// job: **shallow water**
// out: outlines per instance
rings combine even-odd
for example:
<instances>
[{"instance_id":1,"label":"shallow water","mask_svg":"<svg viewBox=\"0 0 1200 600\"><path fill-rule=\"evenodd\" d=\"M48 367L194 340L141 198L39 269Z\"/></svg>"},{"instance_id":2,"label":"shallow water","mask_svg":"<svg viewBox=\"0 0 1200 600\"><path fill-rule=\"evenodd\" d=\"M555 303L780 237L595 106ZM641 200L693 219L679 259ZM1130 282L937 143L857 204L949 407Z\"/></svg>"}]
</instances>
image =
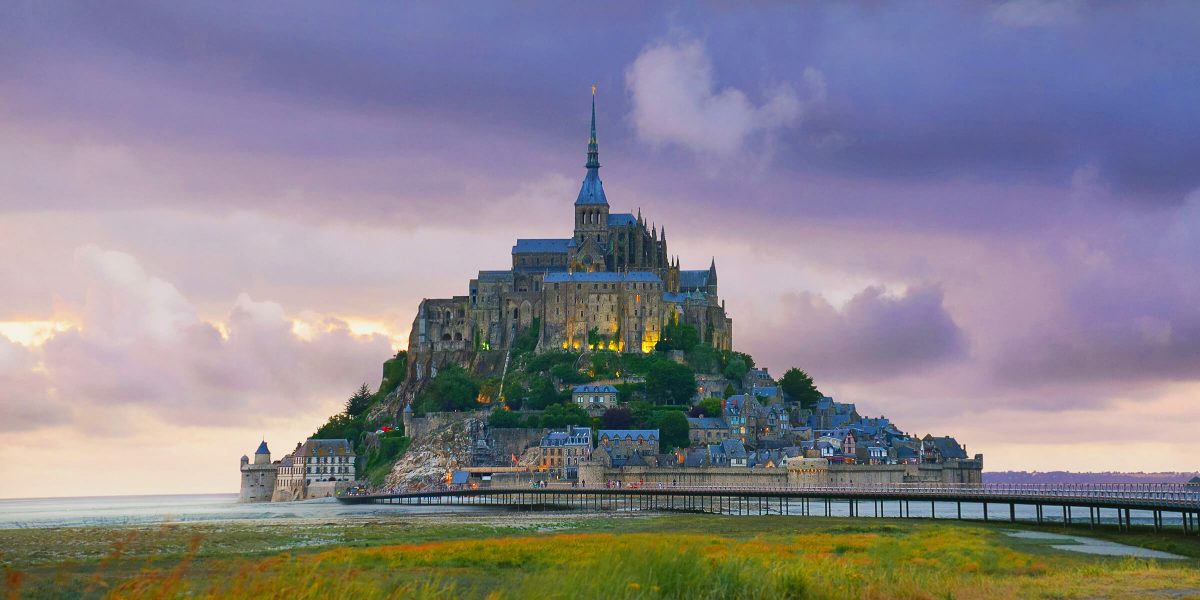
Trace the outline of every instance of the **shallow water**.
<instances>
[{"instance_id":1,"label":"shallow water","mask_svg":"<svg viewBox=\"0 0 1200 600\"><path fill-rule=\"evenodd\" d=\"M244 520L332 519L362 517L494 511L494 507L446 506L344 505L331 498L292 502L242 504L237 501L237 494L208 494L204 495L177 495L14 499L0 499L0 529L137 524L152 524L168 522L198 522Z\"/></svg>"},{"instance_id":2,"label":"shallow water","mask_svg":"<svg viewBox=\"0 0 1200 600\"><path fill-rule=\"evenodd\" d=\"M1127 545L1105 540L1076 536L1030 531L1006 531L1006 535L1017 538L1067 543L1051 544L1051 547L1058 550L1108 556L1121 556L1143 558L1166 559L1186 559L1187 557L1160 551Z\"/></svg>"}]
</instances>

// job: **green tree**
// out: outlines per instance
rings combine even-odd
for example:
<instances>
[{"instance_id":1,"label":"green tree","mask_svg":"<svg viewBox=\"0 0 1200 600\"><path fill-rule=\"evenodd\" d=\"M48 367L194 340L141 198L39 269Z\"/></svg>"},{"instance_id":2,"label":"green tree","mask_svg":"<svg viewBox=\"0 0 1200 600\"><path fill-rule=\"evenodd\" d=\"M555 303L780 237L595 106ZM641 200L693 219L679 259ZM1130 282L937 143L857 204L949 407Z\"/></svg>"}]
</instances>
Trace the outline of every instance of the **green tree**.
<instances>
[{"instance_id":1,"label":"green tree","mask_svg":"<svg viewBox=\"0 0 1200 600\"><path fill-rule=\"evenodd\" d=\"M812 378L803 370L796 368L790 368L779 381L779 386L783 392L793 400L799 402L802 408L811 408L823 395L816 387Z\"/></svg>"},{"instance_id":2,"label":"green tree","mask_svg":"<svg viewBox=\"0 0 1200 600\"><path fill-rule=\"evenodd\" d=\"M690 445L688 421L683 412L676 410L663 410L656 413L651 420L653 427L659 429L661 451L665 453L670 452L677 448L685 448Z\"/></svg>"},{"instance_id":3,"label":"green tree","mask_svg":"<svg viewBox=\"0 0 1200 600\"><path fill-rule=\"evenodd\" d=\"M347 401L345 407L345 414L351 417L356 417L365 413L375 401L375 397L366 383L363 383L360 387Z\"/></svg>"},{"instance_id":4,"label":"green tree","mask_svg":"<svg viewBox=\"0 0 1200 600\"><path fill-rule=\"evenodd\" d=\"M699 333L693 326L686 324L679 324L670 320L661 330L661 338L654 348L659 351L681 350L686 353L692 350L700 341Z\"/></svg>"},{"instance_id":5,"label":"green tree","mask_svg":"<svg viewBox=\"0 0 1200 600\"><path fill-rule=\"evenodd\" d=\"M737 381L741 381L749 371L750 367L742 357L738 356L733 356L727 363L724 369L723 373L726 378Z\"/></svg>"},{"instance_id":6,"label":"green tree","mask_svg":"<svg viewBox=\"0 0 1200 600\"><path fill-rule=\"evenodd\" d=\"M732 384L727 384L727 385L723 392L723 398L727 399L736 394L736 390Z\"/></svg>"},{"instance_id":7,"label":"green tree","mask_svg":"<svg viewBox=\"0 0 1200 600\"><path fill-rule=\"evenodd\" d=\"M689 411L689 415L695 417L720 417L722 413L722 401L712 397L703 399Z\"/></svg>"},{"instance_id":8,"label":"green tree","mask_svg":"<svg viewBox=\"0 0 1200 600\"><path fill-rule=\"evenodd\" d=\"M686 359L689 366L693 368L695 372L700 373L715 374L721 372L721 367L722 357L720 352L708 344L696 344L686 355Z\"/></svg>"},{"instance_id":9,"label":"green tree","mask_svg":"<svg viewBox=\"0 0 1200 600\"><path fill-rule=\"evenodd\" d=\"M488 423L491 428L515 428L520 427L521 419L519 414L508 410L496 409L489 416Z\"/></svg>"},{"instance_id":10,"label":"green tree","mask_svg":"<svg viewBox=\"0 0 1200 600\"><path fill-rule=\"evenodd\" d=\"M559 403L563 400L561 396L550 380L544 377L537 377L532 381L526 408L534 410L542 410L553 404Z\"/></svg>"},{"instance_id":11,"label":"green tree","mask_svg":"<svg viewBox=\"0 0 1200 600\"><path fill-rule=\"evenodd\" d=\"M647 394L652 401L678 405L688 404L696 392L696 382L694 374L688 367L671 361L662 361L652 365L647 374L645 384Z\"/></svg>"},{"instance_id":12,"label":"green tree","mask_svg":"<svg viewBox=\"0 0 1200 600\"><path fill-rule=\"evenodd\" d=\"M441 369L418 398L417 404L421 412L432 412L439 411L446 412L475 409L478 405L477 399L480 389L479 385L463 367L451 364Z\"/></svg>"},{"instance_id":13,"label":"green tree","mask_svg":"<svg viewBox=\"0 0 1200 600\"><path fill-rule=\"evenodd\" d=\"M577 426L584 426L589 424L591 419L587 412L573 404L555 404L547 407L542 414L541 423L542 427L549 428L560 428L572 425Z\"/></svg>"},{"instance_id":14,"label":"green tree","mask_svg":"<svg viewBox=\"0 0 1200 600\"><path fill-rule=\"evenodd\" d=\"M561 381L566 384L578 384L590 381L589 377L581 373L571 364L558 364L550 369L550 374Z\"/></svg>"}]
</instances>

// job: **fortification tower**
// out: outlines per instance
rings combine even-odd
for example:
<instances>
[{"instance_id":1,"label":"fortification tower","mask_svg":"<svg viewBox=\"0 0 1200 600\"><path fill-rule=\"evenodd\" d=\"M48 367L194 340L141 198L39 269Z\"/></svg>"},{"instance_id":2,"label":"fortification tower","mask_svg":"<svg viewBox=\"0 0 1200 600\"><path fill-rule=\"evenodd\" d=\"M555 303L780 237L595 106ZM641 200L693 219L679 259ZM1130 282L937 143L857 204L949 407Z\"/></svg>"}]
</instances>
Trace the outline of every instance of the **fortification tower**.
<instances>
[{"instance_id":1,"label":"fortification tower","mask_svg":"<svg viewBox=\"0 0 1200 600\"><path fill-rule=\"evenodd\" d=\"M255 452L252 464L245 454L240 458L240 467L241 483L239 497L239 502L266 502L271 500L278 474L279 464L271 462L270 452L264 439Z\"/></svg>"}]
</instances>

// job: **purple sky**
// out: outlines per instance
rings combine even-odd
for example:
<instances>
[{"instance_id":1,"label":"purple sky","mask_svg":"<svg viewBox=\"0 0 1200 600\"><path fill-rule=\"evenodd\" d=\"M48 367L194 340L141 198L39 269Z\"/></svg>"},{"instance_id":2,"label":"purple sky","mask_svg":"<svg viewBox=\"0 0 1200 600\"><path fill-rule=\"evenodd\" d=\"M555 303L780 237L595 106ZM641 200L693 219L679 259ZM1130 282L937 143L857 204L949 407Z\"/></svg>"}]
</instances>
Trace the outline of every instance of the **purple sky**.
<instances>
[{"instance_id":1,"label":"purple sky","mask_svg":"<svg viewBox=\"0 0 1200 600\"><path fill-rule=\"evenodd\" d=\"M590 85L596 84L602 175L614 211L637 210L662 225L685 268L703 268L715 254L738 346L778 373L793 365L809 369L823 391L916 433L955 434L992 469L1193 470L1200 398L1200 5L1185 3L1012 2L786 6L521 4L515 11L476 4L180 3L87 2L68 7L21 1L0 6L0 430L29 461L3 461L0 496L234 490L237 459L265 435L278 456L316 428L360 382L378 384L380 363L403 342L419 299L463 294L474 270L505 267L513 238L567 236L585 155Z\"/></svg>"}]
</instances>

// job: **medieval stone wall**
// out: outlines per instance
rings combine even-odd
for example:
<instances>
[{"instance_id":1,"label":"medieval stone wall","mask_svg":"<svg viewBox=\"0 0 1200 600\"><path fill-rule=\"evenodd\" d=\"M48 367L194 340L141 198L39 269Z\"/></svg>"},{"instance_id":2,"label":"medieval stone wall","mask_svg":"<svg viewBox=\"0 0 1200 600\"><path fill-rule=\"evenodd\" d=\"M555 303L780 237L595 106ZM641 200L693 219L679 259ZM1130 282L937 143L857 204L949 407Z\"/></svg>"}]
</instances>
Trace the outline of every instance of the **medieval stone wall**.
<instances>
[{"instance_id":1,"label":"medieval stone wall","mask_svg":"<svg viewBox=\"0 0 1200 600\"><path fill-rule=\"evenodd\" d=\"M666 468L642 467L610 468L598 462L585 463L579 467L579 479L590 482L620 481L626 483L643 481L656 484L750 486L784 486L849 484L860 485L928 482L947 483L980 483L982 465L972 461L960 461L941 465L855 465L835 464L807 469L726 467L670 467Z\"/></svg>"},{"instance_id":2,"label":"medieval stone wall","mask_svg":"<svg viewBox=\"0 0 1200 600\"><path fill-rule=\"evenodd\" d=\"M541 428L489 428L489 436L494 443L494 453L500 463L506 464L514 454L519 459L528 448L538 446L546 430Z\"/></svg>"}]
</instances>

